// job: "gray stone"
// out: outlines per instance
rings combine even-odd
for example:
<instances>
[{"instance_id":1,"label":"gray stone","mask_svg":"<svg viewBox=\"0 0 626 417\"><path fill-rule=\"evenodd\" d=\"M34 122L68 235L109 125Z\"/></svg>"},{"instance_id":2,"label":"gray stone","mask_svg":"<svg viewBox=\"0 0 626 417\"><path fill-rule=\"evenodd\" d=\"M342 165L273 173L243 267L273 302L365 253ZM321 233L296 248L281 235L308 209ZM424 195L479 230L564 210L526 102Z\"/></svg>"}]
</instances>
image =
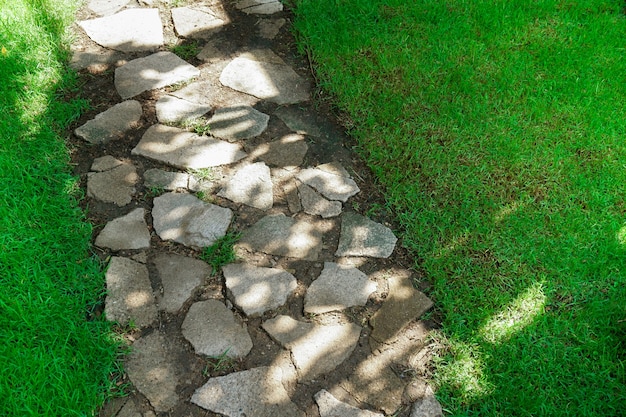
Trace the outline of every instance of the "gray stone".
<instances>
[{"instance_id":1,"label":"gray stone","mask_svg":"<svg viewBox=\"0 0 626 417\"><path fill-rule=\"evenodd\" d=\"M239 0L236 4L236 8L237 8L247 14L264 14L262 15L273 14L282 11L283 7L282 3L278 0Z\"/></svg>"},{"instance_id":2,"label":"gray stone","mask_svg":"<svg viewBox=\"0 0 626 417\"><path fill-rule=\"evenodd\" d=\"M298 190L303 210L307 213L313 215L319 215L324 218L334 217L340 215L342 211L342 203L338 201L329 201L316 192L313 188L305 184L299 184Z\"/></svg>"},{"instance_id":3,"label":"gray stone","mask_svg":"<svg viewBox=\"0 0 626 417\"><path fill-rule=\"evenodd\" d=\"M70 63L70 67L78 71L86 68L90 73L95 74L104 72L117 62L123 58L123 54L124 53L103 48L97 45L89 45L80 49L72 48L72 58Z\"/></svg>"},{"instance_id":4,"label":"gray stone","mask_svg":"<svg viewBox=\"0 0 626 417\"><path fill-rule=\"evenodd\" d=\"M297 284L295 277L282 269L258 267L241 263L239 264L230 264L223 267L226 286L233 296L235 304L249 316L260 315L267 311L284 305L288 297L295 291Z\"/></svg>"},{"instance_id":5,"label":"gray stone","mask_svg":"<svg viewBox=\"0 0 626 417\"><path fill-rule=\"evenodd\" d=\"M150 245L150 233L145 218L145 209L137 208L126 215L115 219L107 223L103 230L100 232L95 241L95 246L107 248L114 250L131 250L148 248Z\"/></svg>"},{"instance_id":6,"label":"gray stone","mask_svg":"<svg viewBox=\"0 0 626 417\"><path fill-rule=\"evenodd\" d=\"M274 255L298 258L306 260L317 260L322 247L322 237L323 231L312 221L297 220L287 217L283 214L267 215L250 228L244 231L236 246L252 252L256 251Z\"/></svg>"},{"instance_id":7,"label":"gray stone","mask_svg":"<svg viewBox=\"0 0 626 417\"><path fill-rule=\"evenodd\" d=\"M298 133L316 137L322 137L322 132L318 125L313 118L310 111L308 111L297 106L285 106L277 109L274 113L277 116L293 131Z\"/></svg>"},{"instance_id":8,"label":"gray stone","mask_svg":"<svg viewBox=\"0 0 626 417\"><path fill-rule=\"evenodd\" d=\"M108 320L118 322L124 325L128 324L131 320L139 327L149 326L156 318L157 312L155 301L146 266L129 259L120 257L112 257L107 268L106 277L107 295L105 305L105 314Z\"/></svg>"},{"instance_id":9,"label":"gray stone","mask_svg":"<svg viewBox=\"0 0 626 417\"><path fill-rule=\"evenodd\" d=\"M267 210L273 207L273 191L270 170L263 162L258 162L253 164L244 166L238 169L230 179L226 183L224 187L218 194L220 196L235 202L240 203L263 210Z\"/></svg>"},{"instance_id":10,"label":"gray stone","mask_svg":"<svg viewBox=\"0 0 626 417\"><path fill-rule=\"evenodd\" d=\"M208 300L194 303L190 308L182 325L183 336L192 344L197 354L201 354L209 356L218 356L223 354L231 358L243 358L249 353L253 346L252 341L248 333L246 325L237 323L234 314L222 302L215 300Z\"/></svg>"},{"instance_id":11,"label":"gray stone","mask_svg":"<svg viewBox=\"0 0 626 417\"><path fill-rule=\"evenodd\" d=\"M337 256L351 256L383 258L388 258L394 250L397 239L391 230L385 226L375 222L367 218L354 213L345 213L342 217L341 231L338 249L335 254Z\"/></svg>"},{"instance_id":12,"label":"gray stone","mask_svg":"<svg viewBox=\"0 0 626 417\"><path fill-rule=\"evenodd\" d=\"M310 313L319 314L336 310L342 310L352 306L361 306L366 304L369 297L376 289L376 283L368 279L367 275L355 268L345 266L330 262L325 262L323 270L320 275L309 287L306 294L305 299L304 311Z\"/></svg>"},{"instance_id":13,"label":"gray stone","mask_svg":"<svg viewBox=\"0 0 626 417\"><path fill-rule=\"evenodd\" d=\"M129 100L118 104L99 114L93 119L87 122L75 130L75 134L79 137L93 144L103 144L110 141L123 138L126 132L136 127L142 115L142 109L141 104L137 101Z\"/></svg>"},{"instance_id":14,"label":"gray stone","mask_svg":"<svg viewBox=\"0 0 626 417\"><path fill-rule=\"evenodd\" d=\"M437 400L431 387L423 381L420 381L419 388L419 398L414 403L412 407L410 417L443 417L443 411L440 404Z\"/></svg>"},{"instance_id":15,"label":"gray stone","mask_svg":"<svg viewBox=\"0 0 626 417\"><path fill-rule=\"evenodd\" d=\"M120 12L113 15L85 21L79 21L78 23L92 40L105 47L125 52L147 51L156 49L162 45L164 40L162 26L158 9L146 9L138 8L136 9L128 9Z\"/></svg>"},{"instance_id":16,"label":"gray stone","mask_svg":"<svg viewBox=\"0 0 626 417\"><path fill-rule=\"evenodd\" d=\"M284 347L290 350L298 373L298 381L309 381L319 376L330 372L348 358L356 346L360 335L361 327L352 323L343 324L323 325L313 323L299 322L287 316L279 316L275 318L264 322L262 326L270 335L274 339Z\"/></svg>"},{"instance_id":17,"label":"gray stone","mask_svg":"<svg viewBox=\"0 0 626 417\"><path fill-rule=\"evenodd\" d=\"M166 95L157 100L156 107L157 117L160 123L177 123L188 120L198 118L211 111L213 107L211 105L195 103L170 95Z\"/></svg>"},{"instance_id":18,"label":"gray stone","mask_svg":"<svg viewBox=\"0 0 626 417\"><path fill-rule=\"evenodd\" d=\"M268 39L274 39L278 34L280 30L286 22L286 20L282 18L277 19L262 19L259 23L259 33L261 37Z\"/></svg>"},{"instance_id":19,"label":"gray stone","mask_svg":"<svg viewBox=\"0 0 626 417\"><path fill-rule=\"evenodd\" d=\"M283 376L281 368L274 367L261 367L234 373L224 376L212 378L204 385L195 391L192 397L191 402L205 409L230 417L252 416L257 417L276 417L280 416L299 417L306 416L291 400L283 385Z\"/></svg>"},{"instance_id":20,"label":"gray stone","mask_svg":"<svg viewBox=\"0 0 626 417\"><path fill-rule=\"evenodd\" d=\"M360 191L356 183L352 180L347 172L342 167L335 164L326 164L313 168L309 168L301 171L297 176L299 180L315 189L328 199L345 202L352 196L356 194Z\"/></svg>"},{"instance_id":21,"label":"gray stone","mask_svg":"<svg viewBox=\"0 0 626 417\"><path fill-rule=\"evenodd\" d=\"M143 417L139 410L134 401L131 399L126 402L119 412L110 416L101 413L100 416L105 417Z\"/></svg>"},{"instance_id":22,"label":"gray stone","mask_svg":"<svg viewBox=\"0 0 626 417\"><path fill-rule=\"evenodd\" d=\"M250 106L237 106L231 107L221 108L215 111L214 115L209 119L210 132L212 136L232 141L252 138L257 136L264 132L268 125L269 119L268 115L258 111Z\"/></svg>"},{"instance_id":23,"label":"gray stone","mask_svg":"<svg viewBox=\"0 0 626 417\"><path fill-rule=\"evenodd\" d=\"M172 359L176 353L165 335L157 331L139 339L133 344L131 353L125 359L125 370L133 384L149 401L156 411L167 412L178 404L179 398L175 391L180 380L180 376L176 364Z\"/></svg>"},{"instance_id":24,"label":"gray stone","mask_svg":"<svg viewBox=\"0 0 626 417\"><path fill-rule=\"evenodd\" d=\"M319 409L320 417L384 417L384 415L382 414L360 409L349 405L338 400L327 391L325 390L320 390L314 397Z\"/></svg>"},{"instance_id":25,"label":"gray stone","mask_svg":"<svg viewBox=\"0 0 626 417\"><path fill-rule=\"evenodd\" d=\"M207 42L207 43L198 54L197 58L205 62L213 62L219 60L222 56L222 54L214 42Z\"/></svg>"},{"instance_id":26,"label":"gray stone","mask_svg":"<svg viewBox=\"0 0 626 417\"><path fill-rule=\"evenodd\" d=\"M163 296L159 298L159 308L171 313L177 313L183 305L193 294L194 290L204 282L205 278L209 277L211 273L211 267L201 260L175 254L158 254L153 261L163 288Z\"/></svg>"},{"instance_id":27,"label":"gray stone","mask_svg":"<svg viewBox=\"0 0 626 417\"><path fill-rule=\"evenodd\" d=\"M178 35L183 37L205 39L218 32L223 28L226 22L218 17L209 9L204 10L186 7L180 7L171 9L173 22Z\"/></svg>"},{"instance_id":28,"label":"gray stone","mask_svg":"<svg viewBox=\"0 0 626 417\"><path fill-rule=\"evenodd\" d=\"M139 178L136 172L136 168L131 163L122 163L122 164L110 170L102 172L88 173L87 186L87 196L106 203L113 203L120 207L129 204L132 200L132 196L135 192L135 185Z\"/></svg>"},{"instance_id":29,"label":"gray stone","mask_svg":"<svg viewBox=\"0 0 626 417\"><path fill-rule=\"evenodd\" d=\"M189 174L180 172L173 172L156 169L149 169L144 174L144 185L147 187L153 187L173 191L180 188L188 188L189 182Z\"/></svg>"},{"instance_id":30,"label":"gray stone","mask_svg":"<svg viewBox=\"0 0 626 417\"><path fill-rule=\"evenodd\" d=\"M251 156L261 159L271 166L281 167L300 166L308 150L308 146L304 140L304 136L297 134L290 134L284 136L277 140L267 143L260 144L251 152Z\"/></svg>"},{"instance_id":31,"label":"gray stone","mask_svg":"<svg viewBox=\"0 0 626 417\"><path fill-rule=\"evenodd\" d=\"M212 245L218 239L225 235L232 219L232 210L204 202L192 195L188 194L167 193L153 199L154 206L152 212L154 227L161 239L174 241L190 247L201 248Z\"/></svg>"},{"instance_id":32,"label":"gray stone","mask_svg":"<svg viewBox=\"0 0 626 417\"><path fill-rule=\"evenodd\" d=\"M308 83L287 65L270 62L261 62L244 57L238 57L229 63L221 73L220 82L226 86L253 96L279 104L298 103L309 99Z\"/></svg>"},{"instance_id":33,"label":"gray stone","mask_svg":"<svg viewBox=\"0 0 626 417\"><path fill-rule=\"evenodd\" d=\"M199 75L199 70L186 62L173 53L163 51L150 55L146 57L133 60L115 70L115 87L122 98L126 99L137 95L145 91L160 88L180 82L187 81Z\"/></svg>"},{"instance_id":34,"label":"gray stone","mask_svg":"<svg viewBox=\"0 0 626 417\"><path fill-rule=\"evenodd\" d=\"M117 12L128 4L131 0L90 0L87 5L88 8L95 13L101 16L109 15L113 14Z\"/></svg>"},{"instance_id":35,"label":"gray stone","mask_svg":"<svg viewBox=\"0 0 626 417\"><path fill-rule=\"evenodd\" d=\"M105 156L94 159L91 167L91 171L100 172L111 170L125 163L117 159L110 155L105 155Z\"/></svg>"},{"instance_id":36,"label":"gray stone","mask_svg":"<svg viewBox=\"0 0 626 417\"><path fill-rule=\"evenodd\" d=\"M152 126L147 130L138 144L131 152L132 155L138 155L162 162L181 169L199 169L235 163L248 155L240 149L239 145L230 143L206 136L202 136L177 128L158 124Z\"/></svg>"}]
</instances>

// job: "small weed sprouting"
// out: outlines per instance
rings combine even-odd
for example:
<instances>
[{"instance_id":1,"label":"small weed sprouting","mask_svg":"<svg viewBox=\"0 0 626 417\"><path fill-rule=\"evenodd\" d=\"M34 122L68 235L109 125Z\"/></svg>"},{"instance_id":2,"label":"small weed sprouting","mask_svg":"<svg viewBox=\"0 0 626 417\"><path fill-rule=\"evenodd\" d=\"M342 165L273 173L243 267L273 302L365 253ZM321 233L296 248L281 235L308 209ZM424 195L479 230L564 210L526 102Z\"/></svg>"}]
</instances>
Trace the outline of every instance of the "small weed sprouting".
<instances>
[{"instance_id":1,"label":"small weed sprouting","mask_svg":"<svg viewBox=\"0 0 626 417\"><path fill-rule=\"evenodd\" d=\"M165 189L161 187L149 187L145 193L146 197L151 198L157 197L158 196L164 193Z\"/></svg>"},{"instance_id":2,"label":"small weed sprouting","mask_svg":"<svg viewBox=\"0 0 626 417\"><path fill-rule=\"evenodd\" d=\"M199 191L196 193L196 197L206 203L214 203L215 201L215 196L211 194L204 191Z\"/></svg>"},{"instance_id":3,"label":"small weed sprouting","mask_svg":"<svg viewBox=\"0 0 626 417\"><path fill-rule=\"evenodd\" d=\"M183 129L192 131L199 135L207 135L210 131L210 127L207 119L203 117L200 117L192 119L186 120L181 123L181 126Z\"/></svg>"},{"instance_id":4,"label":"small weed sprouting","mask_svg":"<svg viewBox=\"0 0 626 417\"><path fill-rule=\"evenodd\" d=\"M203 182L206 181L211 181L215 180L215 175L214 171L210 168L201 168L199 169L192 169L188 170L188 173L194 176L196 180Z\"/></svg>"},{"instance_id":5,"label":"small weed sprouting","mask_svg":"<svg viewBox=\"0 0 626 417\"><path fill-rule=\"evenodd\" d=\"M185 43L169 46L170 51L177 55L182 59L187 61L196 57L199 52L199 47L197 42L196 41Z\"/></svg>"},{"instance_id":6,"label":"small weed sprouting","mask_svg":"<svg viewBox=\"0 0 626 417\"><path fill-rule=\"evenodd\" d=\"M237 259L233 246L240 237L240 234L229 233L216 241L213 245L205 248L200 258L211 265L215 271L227 264L236 261Z\"/></svg>"},{"instance_id":7,"label":"small weed sprouting","mask_svg":"<svg viewBox=\"0 0 626 417\"><path fill-rule=\"evenodd\" d=\"M208 357L209 361L203 372L204 376L209 376L212 374L219 374L230 370L234 368L236 363L236 359L227 356L230 348L225 350L222 354Z\"/></svg>"}]
</instances>

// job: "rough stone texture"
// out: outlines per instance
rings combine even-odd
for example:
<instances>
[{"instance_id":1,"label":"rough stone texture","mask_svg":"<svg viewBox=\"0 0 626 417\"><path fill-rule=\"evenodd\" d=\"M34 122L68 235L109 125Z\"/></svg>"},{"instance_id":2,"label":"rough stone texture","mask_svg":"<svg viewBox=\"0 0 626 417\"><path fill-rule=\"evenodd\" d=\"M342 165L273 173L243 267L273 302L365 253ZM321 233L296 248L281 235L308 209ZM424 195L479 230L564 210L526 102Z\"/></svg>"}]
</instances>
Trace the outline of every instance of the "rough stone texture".
<instances>
[{"instance_id":1,"label":"rough stone texture","mask_svg":"<svg viewBox=\"0 0 626 417\"><path fill-rule=\"evenodd\" d=\"M276 417L280 416L299 417L306 416L290 399L282 383L283 378L281 369L277 367L261 367L243 371L237 372L224 376L212 378L204 385L195 391L190 401L205 409L231 417L253 416L258 417Z\"/></svg>"},{"instance_id":2,"label":"rough stone texture","mask_svg":"<svg viewBox=\"0 0 626 417\"><path fill-rule=\"evenodd\" d=\"M269 210L273 205L273 191L270 170L263 162L258 162L253 164L244 166L238 169L230 179L226 183L224 187L218 194L220 196L235 202L240 203L263 210Z\"/></svg>"},{"instance_id":3,"label":"rough stone texture","mask_svg":"<svg viewBox=\"0 0 626 417\"><path fill-rule=\"evenodd\" d=\"M338 248L335 254L337 256L363 256L379 258L388 258L394 250L397 239L391 230L385 226L357 214L347 212L343 215L342 219L340 239Z\"/></svg>"},{"instance_id":4,"label":"rough stone texture","mask_svg":"<svg viewBox=\"0 0 626 417\"><path fill-rule=\"evenodd\" d=\"M117 159L110 155L106 155L95 159L94 160L91 166L91 171L100 172L107 171L117 167L124 164L124 162Z\"/></svg>"},{"instance_id":5,"label":"rough stone texture","mask_svg":"<svg viewBox=\"0 0 626 417\"><path fill-rule=\"evenodd\" d=\"M163 293L159 300L159 308L168 312L173 313L178 312L185 302L192 296L194 291L211 273L211 267L201 260L175 254L158 254L153 261L163 288Z\"/></svg>"},{"instance_id":6,"label":"rough stone texture","mask_svg":"<svg viewBox=\"0 0 626 417\"><path fill-rule=\"evenodd\" d=\"M252 252L256 251L274 255L298 258L306 260L317 260L322 247L322 232L315 222L299 220L287 217L283 214L267 215L250 228L244 231L241 238L236 246Z\"/></svg>"},{"instance_id":7,"label":"rough stone texture","mask_svg":"<svg viewBox=\"0 0 626 417\"><path fill-rule=\"evenodd\" d=\"M132 350L125 360L125 370L136 388L147 397L154 409L160 412L167 412L178 403L179 399L176 393L176 387L180 380L176 364L171 358L176 353L165 335L159 332L155 332L137 340L132 346Z\"/></svg>"},{"instance_id":8,"label":"rough stone texture","mask_svg":"<svg viewBox=\"0 0 626 417\"><path fill-rule=\"evenodd\" d=\"M304 136L297 134L289 134L277 140L267 143L260 144L251 152L251 156L258 158L264 161L269 165L279 167L300 166L308 150L308 146L304 140Z\"/></svg>"},{"instance_id":9,"label":"rough stone texture","mask_svg":"<svg viewBox=\"0 0 626 417\"><path fill-rule=\"evenodd\" d=\"M188 188L189 184L189 174L180 172L173 172L156 169L149 169L144 174L144 185L149 188L150 187L160 188L172 191L181 188Z\"/></svg>"},{"instance_id":10,"label":"rough stone texture","mask_svg":"<svg viewBox=\"0 0 626 417\"><path fill-rule=\"evenodd\" d=\"M419 381L417 392L419 398L415 401L412 407L410 417L443 417L443 411L440 404L437 400L431 387L424 381Z\"/></svg>"},{"instance_id":11,"label":"rough stone texture","mask_svg":"<svg viewBox=\"0 0 626 417\"><path fill-rule=\"evenodd\" d=\"M205 79L193 82L179 90L169 93L172 95L191 102L205 104L209 104L217 107L246 106L254 106L260 101L252 96L224 87L219 81L212 78L209 80ZM217 73L221 71L225 64L219 61L227 58L217 50L218 55L215 59L220 63L213 65L209 65L209 68L203 68L203 72Z\"/></svg>"},{"instance_id":12,"label":"rough stone texture","mask_svg":"<svg viewBox=\"0 0 626 417\"><path fill-rule=\"evenodd\" d=\"M366 410L362 410L344 403L338 400L327 391L325 390L321 390L314 397L319 409L320 417L383 417L385 415Z\"/></svg>"},{"instance_id":13,"label":"rough stone texture","mask_svg":"<svg viewBox=\"0 0 626 417\"><path fill-rule=\"evenodd\" d=\"M127 5L131 0L90 0L87 5L90 10L99 15L102 16L110 15L115 13Z\"/></svg>"},{"instance_id":14,"label":"rough stone texture","mask_svg":"<svg viewBox=\"0 0 626 417\"><path fill-rule=\"evenodd\" d=\"M214 114L209 120L210 132L212 136L232 141L247 139L255 137L264 132L268 125L270 117L266 114L262 113L250 106L236 106L217 109Z\"/></svg>"},{"instance_id":15,"label":"rough stone texture","mask_svg":"<svg viewBox=\"0 0 626 417\"><path fill-rule=\"evenodd\" d=\"M237 323L234 315L222 302L215 300L208 300L195 303L190 308L182 325L183 336L192 344L197 354L203 354L209 356L218 356L223 354L232 358L243 358L249 353L253 346L252 341L248 333L246 325Z\"/></svg>"},{"instance_id":16,"label":"rough stone texture","mask_svg":"<svg viewBox=\"0 0 626 417\"><path fill-rule=\"evenodd\" d=\"M259 23L259 33L261 37L268 39L274 39L278 34L280 30L286 22L286 20L282 18L277 19L262 19Z\"/></svg>"},{"instance_id":17,"label":"rough stone texture","mask_svg":"<svg viewBox=\"0 0 626 417\"><path fill-rule=\"evenodd\" d=\"M200 9L185 7L179 7L171 10L173 20L176 32L179 36L191 38L205 39L220 31L227 22L217 17L210 9L206 8L204 10Z\"/></svg>"},{"instance_id":18,"label":"rough stone texture","mask_svg":"<svg viewBox=\"0 0 626 417\"><path fill-rule=\"evenodd\" d=\"M87 122L83 125L75 129L75 134L86 141L93 144L102 144L114 140L123 138L126 132L135 127L139 121L142 115L142 106L138 101L132 100L128 100L114 106L99 114L93 119Z\"/></svg>"},{"instance_id":19,"label":"rough stone texture","mask_svg":"<svg viewBox=\"0 0 626 417\"><path fill-rule=\"evenodd\" d=\"M152 212L154 229L163 240L171 240L190 247L202 248L212 245L216 240L225 235L232 218L232 210L204 202L189 194L167 193L153 199L154 206Z\"/></svg>"},{"instance_id":20,"label":"rough stone texture","mask_svg":"<svg viewBox=\"0 0 626 417\"><path fill-rule=\"evenodd\" d=\"M360 191L356 183L350 177L344 168L336 164L325 164L314 168L309 168L301 171L297 176L299 180L315 189L328 199L345 202L352 196L356 194Z\"/></svg>"},{"instance_id":21,"label":"rough stone texture","mask_svg":"<svg viewBox=\"0 0 626 417\"><path fill-rule=\"evenodd\" d=\"M171 95L166 95L157 100L156 107L157 117L160 123L176 123L201 117L212 110L213 106L205 104L191 102Z\"/></svg>"},{"instance_id":22,"label":"rough stone texture","mask_svg":"<svg viewBox=\"0 0 626 417\"><path fill-rule=\"evenodd\" d=\"M282 3L278 0L239 0L236 4L237 8L247 14L261 14L265 15L272 14L282 11L283 7Z\"/></svg>"},{"instance_id":23,"label":"rough stone texture","mask_svg":"<svg viewBox=\"0 0 626 417\"><path fill-rule=\"evenodd\" d=\"M158 9L137 8L122 11L113 15L85 21L78 22L79 25L93 41L105 47L125 52L147 51L154 50L163 45L164 40L162 27Z\"/></svg>"},{"instance_id":24,"label":"rough stone texture","mask_svg":"<svg viewBox=\"0 0 626 417\"><path fill-rule=\"evenodd\" d=\"M278 168L280 169L273 169L272 174L278 202L286 203L289 207L289 211L294 214L300 212L302 209L300 198L298 194L298 182L295 178L295 173L299 171L296 169L285 168L287 169Z\"/></svg>"},{"instance_id":25,"label":"rough stone texture","mask_svg":"<svg viewBox=\"0 0 626 417\"><path fill-rule=\"evenodd\" d=\"M181 169L199 169L234 163L248 155L240 149L239 145L230 143L206 136L201 136L173 127L158 124L152 126L147 130L138 144L132 151L131 155L139 155L162 162Z\"/></svg>"},{"instance_id":26,"label":"rough stone texture","mask_svg":"<svg viewBox=\"0 0 626 417\"><path fill-rule=\"evenodd\" d=\"M95 241L95 246L107 248L114 250L131 250L148 248L150 245L150 233L145 218L145 210L141 208L137 208L126 215L115 219L107 223L103 230L100 232Z\"/></svg>"},{"instance_id":27,"label":"rough stone texture","mask_svg":"<svg viewBox=\"0 0 626 417\"><path fill-rule=\"evenodd\" d=\"M224 85L247 94L279 104L298 103L309 99L309 94L307 82L297 74L289 66L272 62L261 62L245 57L239 57L231 61L221 73L220 82Z\"/></svg>"},{"instance_id":28,"label":"rough stone texture","mask_svg":"<svg viewBox=\"0 0 626 417\"><path fill-rule=\"evenodd\" d=\"M313 215L319 215L324 218L334 217L340 215L342 211L342 203L338 201L329 201L316 192L313 188L305 184L299 184L298 190L303 210L307 213Z\"/></svg>"},{"instance_id":29,"label":"rough stone texture","mask_svg":"<svg viewBox=\"0 0 626 417\"><path fill-rule=\"evenodd\" d=\"M86 69L92 74L96 74L104 72L114 64L122 59L124 54L121 52L107 49L94 44L91 44L79 49L73 46L72 49L72 58L70 64L71 68L78 71Z\"/></svg>"},{"instance_id":30,"label":"rough stone texture","mask_svg":"<svg viewBox=\"0 0 626 417\"><path fill-rule=\"evenodd\" d=\"M286 106L276 109L274 114L280 118L291 130L300 134L304 134L309 136L320 137L322 136L322 132L310 112L297 106Z\"/></svg>"},{"instance_id":31,"label":"rough stone texture","mask_svg":"<svg viewBox=\"0 0 626 417\"><path fill-rule=\"evenodd\" d=\"M199 75L199 70L186 62L173 53L162 51L143 58L139 58L131 61L115 70L115 87L122 98L126 99L137 95L145 91L164 87L175 83L189 80Z\"/></svg>"},{"instance_id":32,"label":"rough stone texture","mask_svg":"<svg viewBox=\"0 0 626 417\"><path fill-rule=\"evenodd\" d=\"M208 42L197 55L197 58L205 62L213 62L219 60L222 54L216 45L216 42Z\"/></svg>"},{"instance_id":33,"label":"rough stone texture","mask_svg":"<svg viewBox=\"0 0 626 417\"><path fill-rule=\"evenodd\" d=\"M149 326L156 318L157 313L155 301L146 266L129 259L120 257L112 257L107 268L106 277L107 295L105 305L105 314L108 320L118 322L125 326L131 320L139 327Z\"/></svg>"},{"instance_id":34,"label":"rough stone texture","mask_svg":"<svg viewBox=\"0 0 626 417\"><path fill-rule=\"evenodd\" d=\"M361 327L352 323L345 324L323 325L312 323L299 322L287 316L278 316L275 318L264 322L262 326L268 333L284 347L291 351L293 360L297 370L299 381L309 381L333 370L350 356L356 346L360 335Z\"/></svg>"},{"instance_id":35,"label":"rough stone texture","mask_svg":"<svg viewBox=\"0 0 626 417\"><path fill-rule=\"evenodd\" d=\"M260 315L267 311L283 306L290 295L295 291L297 284L295 277L282 269L258 267L241 263L239 264L230 264L223 267L226 286L233 296L235 304L249 316Z\"/></svg>"},{"instance_id":36,"label":"rough stone texture","mask_svg":"<svg viewBox=\"0 0 626 417\"><path fill-rule=\"evenodd\" d=\"M318 314L336 310L341 310L352 306L365 305L370 295L376 290L377 284L369 279L366 274L355 268L345 266L330 262L325 262L323 270L318 278L309 286L304 300L305 304L304 309L305 312Z\"/></svg>"},{"instance_id":37,"label":"rough stone texture","mask_svg":"<svg viewBox=\"0 0 626 417\"><path fill-rule=\"evenodd\" d=\"M128 400L119 411L119 413L109 414L101 412L99 415L103 417L142 417L142 414L140 413L138 408L133 400Z\"/></svg>"},{"instance_id":38,"label":"rough stone texture","mask_svg":"<svg viewBox=\"0 0 626 417\"><path fill-rule=\"evenodd\" d=\"M88 173L87 186L87 196L106 203L113 203L121 207L129 204L132 200L132 196L135 192L135 185L139 179L134 166L130 163L123 163L110 170L101 172Z\"/></svg>"}]
</instances>

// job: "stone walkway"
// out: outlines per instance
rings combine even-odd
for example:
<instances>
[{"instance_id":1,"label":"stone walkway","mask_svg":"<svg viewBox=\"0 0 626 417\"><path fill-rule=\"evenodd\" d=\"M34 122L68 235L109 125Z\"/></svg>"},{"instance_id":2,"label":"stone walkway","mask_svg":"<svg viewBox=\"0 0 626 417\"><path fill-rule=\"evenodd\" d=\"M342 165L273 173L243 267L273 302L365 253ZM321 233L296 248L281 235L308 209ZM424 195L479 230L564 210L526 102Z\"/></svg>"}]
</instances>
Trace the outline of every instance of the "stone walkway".
<instances>
[{"instance_id":1,"label":"stone walkway","mask_svg":"<svg viewBox=\"0 0 626 417\"><path fill-rule=\"evenodd\" d=\"M75 46L73 64L77 70L105 77L107 68L115 69L113 87L120 101L77 128L75 133L96 156L86 176L87 195L95 210L109 215L93 242L107 257L105 316L129 329L130 353L124 357L124 368L131 387L129 396L109 402L100 414L105 417L206 416L252 417L287 416L356 417L393 415L434 416L443 414L426 380L429 352L425 344L426 328L417 320L433 303L411 285L411 272L388 261L398 241L389 227L360 214L351 200L360 192L357 174L351 174L340 153L328 152L324 159L312 164L311 145L342 139L328 136L311 113L311 87L301 68L295 69L273 49L277 35L288 30L288 14L277 0L240 0L229 2L91 0L77 25L89 37ZM238 260L215 271L199 257L204 248L235 232L242 233L235 246ZM167 31L181 39L195 39L202 48L193 66L166 48ZM244 43L229 43L228 28L243 21L248 33ZM125 155L111 155L134 135L141 135ZM138 132L138 127L152 110L157 122Z\"/></svg>"}]
</instances>

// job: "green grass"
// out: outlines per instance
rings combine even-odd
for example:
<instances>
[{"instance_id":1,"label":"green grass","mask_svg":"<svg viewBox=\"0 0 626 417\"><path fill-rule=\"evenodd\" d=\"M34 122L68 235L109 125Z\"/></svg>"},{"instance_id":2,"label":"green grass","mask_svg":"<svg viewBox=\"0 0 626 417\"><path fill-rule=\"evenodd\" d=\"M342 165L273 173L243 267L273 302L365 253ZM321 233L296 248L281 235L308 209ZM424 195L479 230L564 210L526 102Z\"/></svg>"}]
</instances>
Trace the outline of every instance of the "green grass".
<instances>
[{"instance_id":1,"label":"green grass","mask_svg":"<svg viewBox=\"0 0 626 417\"><path fill-rule=\"evenodd\" d=\"M212 266L213 269L213 273L217 273L221 267L227 264L235 262L237 260L237 256L234 250L234 245L240 237L240 234L236 233L229 233L218 239L215 243L208 247L204 248L200 258Z\"/></svg>"},{"instance_id":2,"label":"green grass","mask_svg":"<svg viewBox=\"0 0 626 417\"><path fill-rule=\"evenodd\" d=\"M0 0L0 196L0 325L0 416L91 416L104 399L117 348L106 322L87 319L105 286L98 263L89 259L90 229L77 205L78 182L70 175L68 151L59 135L87 104L83 100L62 101L75 85L75 77L64 68L66 30L77 4L68 0Z\"/></svg>"},{"instance_id":3,"label":"green grass","mask_svg":"<svg viewBox=\"0 0 626 417\"><path fill-rule=\"evenodd\" d=\"M385 189L388 201L402 225L403 244L416 254L416 266L434 283L432 294L443 317L443 327L436 337L445 349L437 357L435 379L440 400L449 414L487 416L589 416L622 414L626 403L626 373L624 366L626 343L626 21L621 1L426 0L412 3L402 0L296 0L295 25L301 48L312 58L321 86L347 115L360 151Z\"/></svg>"}]
</instances>

